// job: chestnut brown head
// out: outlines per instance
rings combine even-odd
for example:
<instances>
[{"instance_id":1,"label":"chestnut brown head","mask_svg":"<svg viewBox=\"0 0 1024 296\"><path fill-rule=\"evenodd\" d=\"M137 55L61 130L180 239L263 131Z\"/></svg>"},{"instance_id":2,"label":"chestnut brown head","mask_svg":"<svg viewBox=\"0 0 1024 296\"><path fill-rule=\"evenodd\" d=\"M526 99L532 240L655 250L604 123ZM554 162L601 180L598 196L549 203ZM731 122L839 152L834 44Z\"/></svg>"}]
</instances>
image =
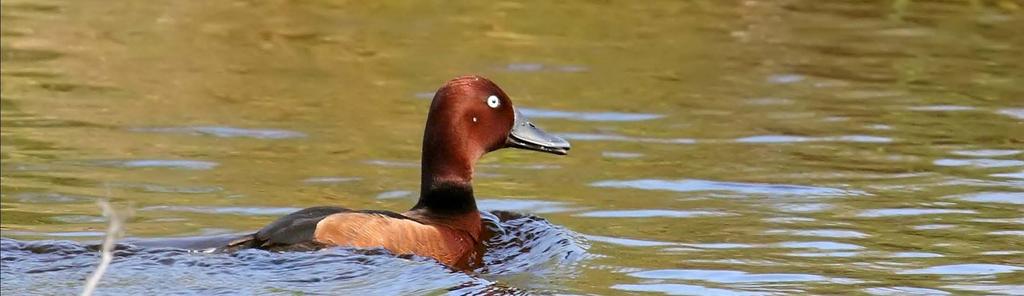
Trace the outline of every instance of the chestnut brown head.
<instances>
[{"instance_id":1,"label":"chestnut brown head","mask_svg":"<svg viewBox=\"0 0 1024 296\"><path fill-rule=\"evenodd\" d=\"M433 148L454 149L475 159L488 152L507 147L511 147L565 155L571 147L564 139L546 133L527 120L521 113L516 110L506 93L490 80L479 76L462 76L446 82L436 93L431 105L426 126L424 142L425 153L429 145Z\"/></svg>"},{"instance_id":2,"label":"chestnut brown head","mask_svg":"<svg viewBox=\"0 0 1024 296\"><path fill-rule=\"evenodd\" d=\"M471 184L474 166L477 160L486 153L506 147L512 147L565 155L570 148L569 143L561 138L548 134L535 126L514 108L508 96L494 82L479 76L463 76L448 81L435 93L428 115L424 135L421 174L421 196L413 210L425 210L432 213L469 213L476 210Z\"/></svg>"}]
</instances>

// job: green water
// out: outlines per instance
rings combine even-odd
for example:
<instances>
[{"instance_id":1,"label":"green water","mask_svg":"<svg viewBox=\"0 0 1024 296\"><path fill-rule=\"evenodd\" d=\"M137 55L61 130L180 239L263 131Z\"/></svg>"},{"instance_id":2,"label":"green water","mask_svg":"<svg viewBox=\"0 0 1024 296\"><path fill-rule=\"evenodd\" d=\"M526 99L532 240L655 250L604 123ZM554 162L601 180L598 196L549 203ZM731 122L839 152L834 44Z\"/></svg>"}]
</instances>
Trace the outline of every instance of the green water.
<instances>
[{"instance_id":1,"label":"green water","mask_svg":"<svg viewBox=\"0 0 1024 296\"><path fill-rule=\"evenodd\" d=\"M430 95L445 80L463 74L480 74L495 80L539 125L570 140L574 147L567 158L522 151L500 151L483 158L473 185L483 208L533 213L589 238L591 258L578 264L576 275L559 278L528 276L498 279L520 289L584 294L657 293L671 294L790 293L795 294L1022 293L1024 286L1024 54L1024 3L1013 1L576 1L567 2L297 1L2 1L2 175L2 236L22 240L52 239L97 240L105 226L93 199L108 196L116 205L135 209L126 231L132 237L175 237L251 231L292 210L321 204L403 211L415 203L421 135Z\"/></svg>"}]
</instances>

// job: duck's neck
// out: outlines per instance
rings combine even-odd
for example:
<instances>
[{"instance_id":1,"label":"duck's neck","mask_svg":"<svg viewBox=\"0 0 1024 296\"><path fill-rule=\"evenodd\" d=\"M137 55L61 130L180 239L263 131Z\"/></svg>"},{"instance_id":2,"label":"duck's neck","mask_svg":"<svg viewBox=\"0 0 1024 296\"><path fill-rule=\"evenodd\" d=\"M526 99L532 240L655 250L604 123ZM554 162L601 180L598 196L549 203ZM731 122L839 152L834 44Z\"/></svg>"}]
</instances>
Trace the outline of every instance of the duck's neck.
<instances>
[{"instance_id":1,"label":"duck's neck","mask_svg":"<svg viewBox=\"0 0 1024 296\"><path fill-rule=\"evenodd\" d=\"M477 209L473 193L472 184L473 167L478 157L477 153L467 153L453 147L442 147L435 142L425 139L421 169L421 187L419 200L412 210L428 211L430 214L450 216L471 213L475 214Z\"/></svg>"},{"instance_id":2,"label":"duck's neck","mask_svg":"<svg viewBox=\"0 0 1024 296\"><path fill-rule=\"evenodd\" d=\"M465 232L473 242L480 242L481 217L476 205L471 184L472 165L469 166L469 171L464 174L441 174L441 172L452 172L447 169L437 170L431 168L439 168L425 160L423 166L421 192L418 202L410 211L406 212L407 215L435 223L439 223Z\"/></svg>"},{"instance_id":3,"label":"duck's neck","mask_svg":"<svg viewBox=\"0 0 1024 296\"><path fill-rule=\"evenodd\" d=\"M418 203L411 209L425 211L430 214L440 216L452 216L470 213L475 213L477 209L471 185L467 182L463 183L449 182L440 182L428 186L426 185L422 186L421 192Z\"/></svg>"}]
</instances>

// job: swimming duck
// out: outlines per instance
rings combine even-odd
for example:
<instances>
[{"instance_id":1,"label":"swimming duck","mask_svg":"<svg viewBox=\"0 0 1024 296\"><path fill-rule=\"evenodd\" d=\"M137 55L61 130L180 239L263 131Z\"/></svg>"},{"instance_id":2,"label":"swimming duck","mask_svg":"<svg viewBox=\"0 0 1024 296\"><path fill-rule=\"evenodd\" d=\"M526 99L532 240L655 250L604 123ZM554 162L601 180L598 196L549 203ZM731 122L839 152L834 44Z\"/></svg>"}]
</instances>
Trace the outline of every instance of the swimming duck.
<instances>
[{"instance_id":1,"label":"swimming duck","mask_svg":"<svg viewBox=\"0 0 1024 296\"><path fill-rule=\"evenodd\" d=\"M230 242L222 249L231 250L250 248L273 250L307 250L333 246L343 246L361 248L384 248L395 254L411 254L433 258L451 267L466 267L481 259L482 221L478 211L471 184L475 163L486 153L505 148L518 148L562 155L566 155L571 146L568 142L541 130L515 109L506 93L493 82L481 76L462 76L448 81L435 93L430 106L422 143L421 188L418 202L409 210L402 213L376 210L358 210L329 206L307 208L282 217L256 232Z\"/></svg>"}]
</instances>

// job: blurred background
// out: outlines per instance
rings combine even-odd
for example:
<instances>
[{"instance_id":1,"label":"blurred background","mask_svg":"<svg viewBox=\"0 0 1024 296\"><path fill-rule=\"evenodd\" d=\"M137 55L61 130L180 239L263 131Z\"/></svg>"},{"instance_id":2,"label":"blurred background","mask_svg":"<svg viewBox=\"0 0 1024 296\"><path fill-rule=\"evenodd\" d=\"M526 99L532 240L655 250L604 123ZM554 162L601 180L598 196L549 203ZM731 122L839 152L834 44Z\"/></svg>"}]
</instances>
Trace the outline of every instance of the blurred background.
<instances>
[{"instance_id":1,"label":"blurred background","mask_svg":"<svg viewBox=\"0 0 1024 296\"><path fill-rule=\"evenodd\" d=\"M497 82L538 125L573 142L567 157L505 150L485 157L476 171L475 188L481 208L534 214L577 238L586 258L566 263L532 262L530 268L504 273L452 273L439 267L408 276L433 281L432 292L483 282L538 293L600 294L641 293L682 295L839 294L1016 294L1024 287L1024 1L857 1L502 1L468 2L414 1L44 1L2 0L2 156L0 227L6 246L37 240L97 241L106 225L94 200L104 198L136 212L126 227L128 237L177 237L250 232L291 211L320 204L405 211L418 197L420 143L429 99L444 81L462 74L481 74ZM31 254L5 258L4 292L51 294L74 290L95 261L85 260L69 275L56 271L30 273ZM162 269L151 268L124 275L118 286L156 287ZM369 282L390 269L384 265L354 278ZM333 287L342 291L368 286L348 281ZM332 293L319 287L301 293Z\"/></svg>"}]
</instances>

